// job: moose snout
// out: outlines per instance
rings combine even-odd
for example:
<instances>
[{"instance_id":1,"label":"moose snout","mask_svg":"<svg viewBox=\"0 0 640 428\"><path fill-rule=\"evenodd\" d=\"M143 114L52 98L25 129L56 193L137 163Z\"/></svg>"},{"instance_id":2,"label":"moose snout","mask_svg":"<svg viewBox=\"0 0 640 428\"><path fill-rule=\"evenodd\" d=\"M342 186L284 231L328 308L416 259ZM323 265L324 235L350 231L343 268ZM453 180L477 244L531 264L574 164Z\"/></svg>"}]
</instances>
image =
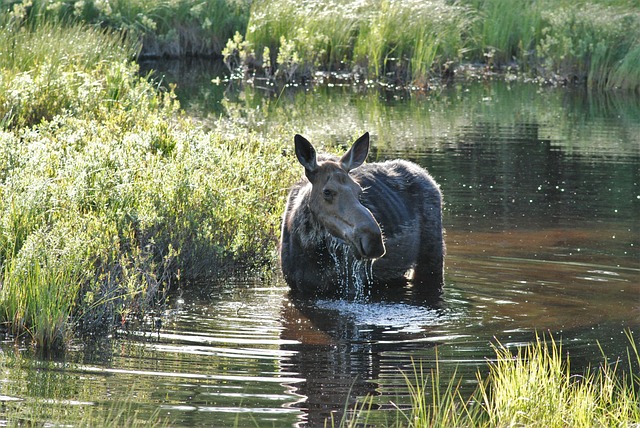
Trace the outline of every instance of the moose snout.
<instances>
[{"instance_id":1,"label":"moose snout","mask_svg":"<svg viewBox=\"0 0 640 428\"><path fill-rule=\"evenodd\" d=\"M385 253L385 247L381 235L373 236L375 235L364 235L361 239L361 247L360 254L365 258L372 259L376 259L382 257Z\"/></svg>"},{"instance_id":2,"label":"moose snout","mask_svg":"<svg viewBox=\"0 0 640 428\"><path fill-rule=\"evenodd\" d=\"M376 259L382 257L386 252L380 229L376 223L375 228L371 227L358 228L355 232L356 238L352 240L356 247L356 253L358 258L369 259Z\"/></svg>"}]
</instances>

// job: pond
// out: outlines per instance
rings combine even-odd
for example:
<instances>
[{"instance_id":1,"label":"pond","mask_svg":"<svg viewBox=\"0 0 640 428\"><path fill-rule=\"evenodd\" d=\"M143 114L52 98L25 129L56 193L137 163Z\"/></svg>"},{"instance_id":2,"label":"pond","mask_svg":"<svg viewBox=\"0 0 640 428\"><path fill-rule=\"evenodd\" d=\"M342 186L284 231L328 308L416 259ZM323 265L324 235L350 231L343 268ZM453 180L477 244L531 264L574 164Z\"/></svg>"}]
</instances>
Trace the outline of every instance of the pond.
<instances>
[{"instance_id":1,"label":"pond","mask_svg":"<svg viewBox=\"0 0 640 428\"><path fill-rule=\"evenodd\" d=\"M228 279L175 291L160 322L125 335L75 347L59 358L38 359L7 340L1 344L0 417L15 406L40 406L43 414L72 423L86 411L94 412L97 422L125 406L133 406L141 420L154 414L168 417L172 426L321 426L331 414L336 422L356 400L370 395L377 412L372 420L382 422L397 417L390 410L409 404L405 375L413 376L413 365L420 361L426 373L438 363L444 382L457 371L467 392L476 388L476 371L486 371L488 359L494 358L493 343L513 347L533 341L537 333L551 333L571 356L572 369L579 371L602 360L602 351L611 359L626 359L627 329L640 341L640 99L619 93L595 94L568 88L550 88L528 83L485 82L456 83L426 92L389 91L381 87L332 84L283 90L271 95L260 89L211 85L211 69L188 66L177 92L185 109L204 121L222 114L241 117L260 132L282 132L282 139L293 141L293 133L300 133L319 145L349 144L357 135L369 130L374 146L369 161L403 157L425 166L440 184L444 194L447 255L444 293L440 301L420 301L409 289L363 301L320 300L299 301L292 298L277 271L263 279Z\"/></svg>"}]
</instances>

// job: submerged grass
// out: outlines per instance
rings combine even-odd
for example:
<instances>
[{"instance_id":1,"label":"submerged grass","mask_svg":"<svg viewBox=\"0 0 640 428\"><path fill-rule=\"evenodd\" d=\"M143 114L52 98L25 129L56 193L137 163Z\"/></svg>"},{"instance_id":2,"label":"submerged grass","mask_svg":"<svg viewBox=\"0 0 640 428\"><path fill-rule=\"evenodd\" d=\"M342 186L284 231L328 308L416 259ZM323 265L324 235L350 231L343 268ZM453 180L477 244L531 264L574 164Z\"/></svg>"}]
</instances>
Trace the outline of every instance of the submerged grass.
<instances>
[{"instance_id":1,"label":"submerged grass","mask_svg":"<svg viewBox=\"0 0 640 428\"><path fill-rule=\"evenodd\" d=\"M534 342L514 352L499 343L495 347L496 359L489 363L489 372L487 376L478 375L479 387L474 393L465 395L461 392L461 381L455 373L443 381L437 358L435 368L426 373L421 362L414 363L412 374L404 374L411 400L410 410L398 410L403 416L387 426L426 427L442 426L489 427L517 426L522 427L604 427L637 426L640 421L640 354L631 332L626 331L629 343L627 364L630 372L622 371L622 361L609 361L605 356L602 363L595 368L588 368L582 373L576 373L571 370L569 355L564 355L561 342L548 338L537 336ZM342 426L359 426L361 422L371 418L371 409L362 405L355 408L351 418L344 421Z\"/></svg>"}]
</instances>

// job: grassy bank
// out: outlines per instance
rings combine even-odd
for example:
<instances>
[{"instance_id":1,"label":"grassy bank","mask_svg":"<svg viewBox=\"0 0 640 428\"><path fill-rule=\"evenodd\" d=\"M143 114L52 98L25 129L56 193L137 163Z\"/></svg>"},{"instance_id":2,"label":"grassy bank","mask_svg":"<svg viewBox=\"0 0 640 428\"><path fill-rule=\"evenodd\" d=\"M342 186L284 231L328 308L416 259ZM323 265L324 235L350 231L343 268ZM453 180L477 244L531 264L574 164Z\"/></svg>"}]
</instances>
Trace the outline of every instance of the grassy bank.
<instances>
[{"instance_id":1,"label":"grassy bank","mask_svg":"<svg viewBox=\"0 0 640 428\"><path fill-rule=\"evenodd\" d=\"M572 371L569 355L564 353L562 343L551 338L537 337L535 342L514 351L499 344L495 346L496 358L489 363L488 376L478 374L479 388L469 396L462 392L462 380L453 375L450 379L442 379L437 361L435 367L427 371L420 362L415 363L413 372L404 375L412 398L410 406L397 410L398 415L387 418L383 426L422 427L503 427L507 426L530 427L573 427L577 428L635 426L640 423L640 354L631 332L626 332L630 342L626 361L610 361L605 356L600 364L581 373ZM357 407L354 413L340 421L331 421L326 425L348 427L366 425L375 420L368 397Z\"/></svg>"},{"instance_id":2,"label":"grassy bank","mask_svg":"<svg viewBox=\"0 0 640 428\"><path fill-rule=\"evenodd\" d=\"M221 269L238 264L254 266L271 263L287 183L291 182L290 158L281 156L284 142L259 138L244 128L221 121L215 131L205 132L182 117L172 93L160 91L151 82L137 75L137 65L131 61L138 49L136 43L119 33L78 25L43 24L35 27L23 26L0 33L0 115L3 127L0 140L0 322L14 334L28 337L45 350L62 347L76 328L92 333L142 314L177 277L190 279L217 274Z\"/></svg>"},{"instance_id":3,"label":"grassy bank","mask_svg":"<svg viewBox=\"0 0 640 428\"><path fill-rule=\"evenodd\" d=\"M331 70L352 72L369 79L381 79L392 82L425 84L433 76L450 76L462 63L481 63L489 71L506 68L557 82L585 82L591 87L639 90L640 85L640 8L635 1L582 1L578 2L542 0L522 3L507 0L419 1L370 0L363 2L318 1L305 3L304 8L289 0L259 1L253 3L246 36L248 43L244 57L261 64L269 75L278 73L288 78L296 74L310 76L316 70Z\"/></svg>"},{"instance_id":4,"label":"grassy bank","mask_svg":"<svg viewBox=\"0 0 640 428\"><path fill-rule=\"evenodd\" d=\"M51 22L71 24L81 22L89 25L125 32L141 41L143 46L141 54L145 56L166 56L177 57L189 55L219 55L227 40L237 31L244 32L248 20L250 0L161 0L157 1L129 0L112 1L106 0L82 0L78 1L58 0L19 0L3 4L4 9L2 13L36 26L46 22Z\"/></svg>"}]
</instances>

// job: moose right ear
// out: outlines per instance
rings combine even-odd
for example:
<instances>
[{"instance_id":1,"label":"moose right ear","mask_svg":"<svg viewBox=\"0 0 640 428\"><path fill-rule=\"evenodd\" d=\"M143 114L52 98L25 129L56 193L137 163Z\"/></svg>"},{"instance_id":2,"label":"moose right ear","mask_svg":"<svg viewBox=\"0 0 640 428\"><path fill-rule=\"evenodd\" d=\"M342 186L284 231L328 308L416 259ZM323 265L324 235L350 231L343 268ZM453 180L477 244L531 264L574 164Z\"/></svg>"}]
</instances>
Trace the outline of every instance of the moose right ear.
<instances>
[{"instance_id":1,"label":"moose right ear","mask_svg":"<svg viewBox=\"0 0 640 428\"><path fill-rule=\"evenodd\" d=\"M314 148L310 142L299 134L296 134L294 138L295 142L295 152L297 157L299 161L304 167L307 173L310 173L316 170L317 167L316 152Z\"/></svg>"}]
</instances>

